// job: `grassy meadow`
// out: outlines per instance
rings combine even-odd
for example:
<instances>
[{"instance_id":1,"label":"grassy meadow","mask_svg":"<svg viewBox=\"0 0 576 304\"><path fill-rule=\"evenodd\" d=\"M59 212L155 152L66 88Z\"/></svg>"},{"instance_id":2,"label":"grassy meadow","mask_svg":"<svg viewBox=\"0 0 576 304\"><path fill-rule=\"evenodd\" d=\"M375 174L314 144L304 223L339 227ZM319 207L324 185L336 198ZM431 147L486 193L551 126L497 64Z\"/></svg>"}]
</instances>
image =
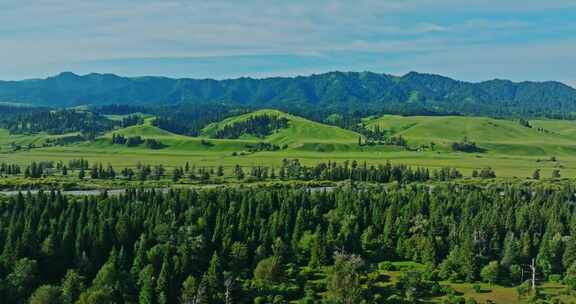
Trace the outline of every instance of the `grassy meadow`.
<instances>
[{"instance_id":1,"label":"grassy meadow","mask_svg":"<svg viewBox=\"0 0 576 304\"><path fill-rule=\"evenodd\" d=\"M40 179L28 179L21 176L0 179L0 187L8 190L23 189L50 189L54 188L74 190L128 188L133 186L155 188L220 187L214 184L252 184L257 188L268 182L241 180L232 176L233 167L238 164L246 167L257 165L280 167L283 159L299 159L304 165L312 165L320 162L356 160L376 165L389 162L433 169L444 167L456 167L468 177L474 169L492 167L500 179L495 180L487 179L486 183L499 183L503 180L521 180L531 177L535 169L540 169L542 178L551 178L553 170L559 170L564 178L576 178L576 123L570 121L548 120L530 120L531 127L521 125L518 121L478 117L462 117L458 116L428 117L420 116L406 117L389 115L367 118L363 122L366 127L383 129L389 136L403 136L408 143L408 147L385 145L358 145L359 133L272 110L263 110L234 117L206 126L199 137L178 135L154 126L150 116L145 119L144 124L113 130L91 141L59 146L44 146L47 140L69 135L30 134L12 135L6 130L0 130L0 161L25 165L35 161L61 161L65 163L72 159L86 158L91 165L96 163L109 164L116 168L136 167L138 163L154 165L160 164L168 169L189 163L198 167L224 166L226 174L203 184L195 180L173 180L169 177L161 180L129 181L122 179L78 179L78 171L65 177L60 173ZM529 295L520 297L516 286L507 286L444 280L438 282L445 292L440 296L425 296L417 303L462 303L466 298L471 303L532 303ZM427 266L413 262L386 262L394 267L385 269L374 261L366 267L370 272L360 278L365 291L375 290L389 304L402 297L398 283L402 277L415 271L425 273L430 270ZM288 128L276 130L267 137L242 136L238 139L213 139L214 134L226 126L249 118L254 115L277 115L288 119ZM555 303L574 303L574 294L562 283L542 280L538 285L539 299ZM309 275L309 290L319 290L323 298L332 265L314 269L305 266L302 270ZM159 141L166 147L156 150L147 148L142 144L136 147L112 143L113 134L129 137L139 136ZM453 151L451 145L465 138L476 143L482 152L469 153ZM276 151L249 152L250 147L262 142L270 143L282 148ZM278 184L294 182L295 188L306 188L310 184L279 180ZM12 151L14 145L22 146L20 150ZM332 186L320 181L312 181L324 186ZM559 184L557 178L546 182ZM464 182L478 182L475 178ZM121 116L111 117L120 120Z\"/></svg>"},{"instance_id":2,"label":"grassy meadow","mask_svg":"<svg viewBox=\"0 0 576 304\"><path fill-rule=\"evenodd\" d=\"M440 303L459 303L453 298L460 298L466 300L474 299L478 303L534 303L534 300L529 293L525 295L519 295L518 290L515 286L507 286L478 282L473 283L465 282L453 282L447 280L443 281L439 281L440 286L447 287L453 293L441 296L425 297L417 303L427 303L431 304ZM377 286L383 297L391 299L398 292L396 288L397 284L403 276L412 271L423 273L430 270L423 264L410 261L395 261L391 262L385 262L393 268L388 270L379 269L377 265L371 265L376 268L363 279L370 280L372 285ZM574 303L574 296L565 285L555 282L542 282L537 285L540 302L544 297L550 300L554 303ZM317 284L324 284L324 281L330 271L330 267L325 267L320 271L316 272ZM364 287L367 288L366 281Z\"/></svg>"},{"instance_id":3,"label":"grassy meadow","mask_svg":"<svg viewBox=\"0 0 576 304\"><path fill-rule=\"evenodd\" d=\"M174 134L151 125L150 118L142 125L115 130L100 137L94 141L55 147L40 147L46 139L57 136L44 134L12 135L6 130L0 130L0 161L24 164L40 160L65 161L75 158L83 158L93 162L109 163L115 167L133 167L139 162L151 164L162 164L168 167L189 163L201 166L213 166L222 165L229 169L237 164L246 166L255 165L279 166L283 158L299 158L305 165L331 160L335 161L358 160L373 164L389 162L432 168L455 167L468 175L472 170L491 166L499 177L530 177L536 168L541 170L542 177L550 177L552 170L559 169L563 177L576 177L576 123L570 121L542 120L530 121L532 128L522 126L516 121L477 117L462 117L452 116L436 117L422 116L406 117L389 115L364 120L365 125L370 128L378 126L392 136L402 136L408 141L409 149L393 146L358 146L358 133L272 110L263 110L230 118L206 127L198 138ZM239 139L209 139L210 135L226 125L259 114L271 114L285 116L289 121L289 128L279 130L265 138L246 136ZM112 133L160 140L166 147L159 150L151 150L144 147L128 147L111 144ZM449 146L465 137L476 143L485 152L479 153L453 152ZM270 152L266 151L249 153L246 145L267 142L279 145L287 145L286 149ZM13 142L25 146L32 143L36 148L10 152L10 146ZM434 143L434 148L419 148Z\"/></svg>"}]
</instances>

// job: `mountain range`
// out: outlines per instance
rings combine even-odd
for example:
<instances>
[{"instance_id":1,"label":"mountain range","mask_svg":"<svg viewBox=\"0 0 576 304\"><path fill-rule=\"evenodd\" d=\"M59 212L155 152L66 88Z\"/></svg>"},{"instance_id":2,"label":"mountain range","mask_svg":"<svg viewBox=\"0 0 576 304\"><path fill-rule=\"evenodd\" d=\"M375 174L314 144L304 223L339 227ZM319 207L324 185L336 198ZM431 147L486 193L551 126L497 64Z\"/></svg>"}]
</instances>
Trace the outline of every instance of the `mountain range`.
<instances>
[{"instance_id":1,"label":"mountain range","mask_svg":"<svg viewBox=\"0 0 576 304\"><path fill-rule=\"evenodd\" d=\"M316 108L339 107L377 108L381 107L472 114L501 113L567 113L576 111L576 89L559 82L514 82L507 80L493 80L475 83L460 81L437 75L411 72L401 76L368 72L332 72L307 76L289 77L277 77L261 79L245 78L223 80L203 79L176 79L164 77L123 77L112 74L89 74L81 76L70 72L65 72L52 77L18 81L0 81L0 102L23 103L40 106L67 107L85 105L125 104L134 105L167 105L185 103L216 103L235 104L259 107L285 107L296 106Z\"/></svg>"}]
</instances>

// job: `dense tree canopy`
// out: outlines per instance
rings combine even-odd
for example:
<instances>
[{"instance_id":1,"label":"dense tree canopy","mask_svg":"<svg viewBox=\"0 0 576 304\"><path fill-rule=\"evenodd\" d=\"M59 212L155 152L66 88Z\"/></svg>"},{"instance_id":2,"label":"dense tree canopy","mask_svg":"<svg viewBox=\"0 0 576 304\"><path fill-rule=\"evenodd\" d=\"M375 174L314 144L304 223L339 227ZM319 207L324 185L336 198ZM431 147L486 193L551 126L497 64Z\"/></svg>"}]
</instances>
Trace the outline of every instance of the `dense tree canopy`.
<instances>
[{"instance_id":1,"label":"dense tree canopy","mask_svg":"<svg viewBox=\"0 0 576 304\"><path fill-rule=\"evenodd\" d=\"M258 137L265 137L272 134L275 130L283 129L288 127L288 119L284 117L278 117L271 115L260 115L256 116L251 116L245 120L232 123L233 124L226 125L215 133L213 137L216 138L236 139L243 135L250 135Z\"/></svg>"},{"instance_id":2,"label":"dense tree canopy","mask_svg":"<svg viewBox=\"0 0 576 304\"><path fill-rule=\"evenodd\" d=\"M48 111L50 110L39 111L35 109L29 109L28 111L14 115L4 116L0 118L0 127L4 128L9 130L11 134L33 133L44 132L51 134L62 134L74 132L81 132L94 135L111 129L120 123L108 119L96 113L86 111L68 110Z\"/></svg>"},{"instance_id":3,"label":"dense tree canopy","mask_svg":"<svg viewBox=\"0 0 576 304\"><path fill-rule=\"evenodd\" d=\"M236 303L287 301L298 299L320 300L324 296L344 303L364 299L377 304L375 291L363 285L365 265L394 260L418 261L438 270L438 277L455 280L520 283L518 268L534 258L543 276L564 275L572 283L576 256L573 239L576 235L576 210L572 203L576 190L573 186L560 187L507 185L483 186L446 184L433 187L412 185L401 187L338 188L327 190L295 189L290 187L270 188L229 188L179 191L129 190L126 194L114 196L67 197L55 192L19 195L0 199L0 294L5 303L53 303L59 301L66 303L223 303L231 299ZM397 288L406 299L416 295L412 286L430 286L417 274L408 274ZM304 269L315 269L333 264L324 285L316 286ZM351 288L344 290L338 287L343 284Z\"/></svg>"},{"instance_id":4,"label":"dense tree canopy","mask_svg":"<svg viewBox=\"0 0 576 304\"><path fill-rule=\"evenodd\" d=\"M31 81L0 82L0 99L37 105L66 107L84 105L107 105L111 104L132 105L154 105L159 103L173 105L189 103L194 104L207 103L284 109L295 108L320 110L328 108L341 110L347 108L366 110L426 115L431 113L503 116L523 116L548 115L560 117L572 117L576 107L576 89L558 82L523 82L517 83L505 80L494 80L477 83L464 82L437 75L412 72L399 76L368 72L330 72L316 75L293 77L277 77L262 79L242 78L225 80L201 79L173 79L162 77L143 77L131 78L108 74L92 74L81 76L70 73L64 73L46 79Z\"/></svg>"}]
</instances>

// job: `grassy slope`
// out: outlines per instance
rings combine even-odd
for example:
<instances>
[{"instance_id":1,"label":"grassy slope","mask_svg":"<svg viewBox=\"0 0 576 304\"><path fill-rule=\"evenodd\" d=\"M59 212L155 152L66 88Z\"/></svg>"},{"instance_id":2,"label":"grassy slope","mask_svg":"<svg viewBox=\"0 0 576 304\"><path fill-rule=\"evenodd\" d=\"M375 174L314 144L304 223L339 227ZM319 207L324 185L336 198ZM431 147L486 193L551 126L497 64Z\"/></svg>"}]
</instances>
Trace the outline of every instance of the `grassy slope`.
<instances>
[{"instance_id":1,"label":"grassy slope","mask_svg":"<svg viewBox=\"0 0 576 304\"><path fill-rule=\"evenodd\" d=\"M488 303L489 300L495 303L529 303L527 296L519 300L517 291L515 287L495 285L490 285L486 283L457 283L447 281L443 281L439 284L449 287L455 291L457 295L466 299L473 298L479 303ZM378 271L390 279L382 285L392 289L400 278L404 275L404 271L409 270L425 271L425 266L415 262L408 261L404 262L392 262L393 265L399 269L395 271ZM566 289L567 287L558 283L546 282L541 282L539 286L541 294L545 295L571 303L574 301L574 296L560 295L560 292ZM424 303L444 303L448 296L428 298ZM481 285L481 292L477 293L473 288L475 284Z\"/></svg>"},{"instance_id":2,"label":"grassy slope","mask_svg":"<svg viewBox=\"0 0 576 304\"><path fill-rule=\"evenodd\" d=\"M251 143L251 141L239 140L235 141L225 140L210 140L211 145L202 145L202 139L175 134L151 125L152 119L150 118L145 120L144 124L112 131L99 138L95 143L88 143L80 145L80 147L88 147L100 149L107 149L119 152L130 153L137 151L148 154L193 153L220 153L234 151L240 151L244 149L246 144ZM160 150L149 150L142 146L129 148L121 145L112 145L110 140L113 133L123 135L127 137L134 136L140 136L144 138L152 138L160 141L168 147Z\"/></svg>"},{"instance_id":3,"label":"grassy slope","mask_svg":"<svg viewBox=\"0 0 576 304\"><path fill-rule=\"evenodd\" d=\"M4 129L0 129L0 149L3 150L7 149L10 144L14 143L22 145L26 145L30 143L38 144L42 143L45 139L47 135L43 134L31 135L10 135L8 130Z\"/></svg>"},{"instance_id":4,"label":"grassy slope","mask_svg":"<svg viewBox=\"0 0 576 304\"><path fill-rule=\"evenodd\" d=\"M535 128L542 128L547 130L553 133L553 135L559 135L570 138L576 140L576 122L572 121L552 120L537 120L529 122Z\"/></svg>"},{"instance_id":5,"label":"grassy slope","mask_svg":"<svg viewBox=\"0 0 576 304\"><path fill-rule=\"evenodd\" d=\"M20 145L24 148L29 144L32 144L38 146L42 145L47 139L56 138L65 136L70 135L75 135L76 133L67 134L61 135L50 135L46 133L32 134L26 134L10 135L8 130L4 129L0 129L0 152L7 150L12 143Z\"/></svg>"},{"instance_id":6,"label":"grassy slope","mask_svg":"<svg viewBox=\"0 0 576 304\"><path fill-rule=\"evenodd\" d=\"M529 156L565 155L573 155L576 151L576 125L571 127L572 122L550 121L542 121L534 122L535 128L522 127L518 122L510 120L502 120L480 117L462 117L456 116L434 117L417 116L407 117L387 115L380 118L370 120L366 123L370 127L380 126L381 130L389 130L391 134L404 136L410 143L428 144L434 142L447 148L453 142L460 141L465 137L475 142L481 147L486 149L489 154ZM536 130L541 125L553 132L546 133ZM552 130L561 130L558 132Z\"/></svg>"},{"instance_id":7,"label":"grassy slope","mask_svg":"<svg viewBox=\"0 0 576 304\"><path fill-rule=\"evenodd\" d=\"M360 147L356 146L357 134L344 130L320 124L286 114L279 114L288 116L291 121L289 128L272 135L265 139L278 144L289 143L290 149L274 152L264 152L232 157L231 153L246 150L246 145L263 139L219 140L209 139L211 146L201 145L201 139L178 135L150 126L149 119L145 125L113 131L128 136L138 135L158 139L169 146L163 150L148 150L143 147L129 148L109 143L112 132L92 143L85 143L67 146L37 149L15 153L6 153L4 148L13 140L21 143L41 142L46 135L11 136L4 130L0 130L0 161L28 163L34 160L65 160L83 157L91 161L106 163L121 167L134 165L139 161L155 164L161 163L169 167L190 162L202 166L223 165L228 168L237 164L246 165L270 165L279 166L283 158L299 158L304 164L312 164L322 161L364 160L371 164L391 162L434 168L449 166L457 167L467 174L473 169L490 166L496 169L498 176L510 176L529 177L536 167L542 169L542 177L549 177L552 170L561 167L562 177L576 177L576 123L572 122L548 120L531 122L535 128L542 127L554 134L544 134L534 129L522 127L517 122L473 117L410 117L388 116L367 121L372 125L377 123L407 137L410 145L433 142L446 145L436 151L416 152L404 151L395 147ZM453 153L447 148L450 142L462 139L465 135L487 149L487 153ZM559 162L542 161L553 155L558 156ZM240 119L241 116L227 120Z\"/></svg>"},{"instance_id":8,"label":"grassy slope","mask_svg":"<svg viewBox=\"0 0 576 304\"><path fill-rule=\"evenodd\" d=\"M280 145L286 144L292 147L305 147L311 144L342 144L347 145L356 143L359 135L354 132L333 126L323 124L285 113L275 110L261 110L251 113L229 118L221 122L211 124L203 129L203 136L210 137L225 126L242 121L254 116L268 115L282 117L289 119L289 126L285 129L278 130L273 134L262 139L251 136L246 138L256 140L265 141Z\"/></svg>"},{"instance_id":9,"label":"grassy slope","mask_svg":"<svg viewBox=\"0 0 576 304\"><path fill-rule=\"evenodd\" d=\"M140 116L144 118L148 118L152 117L152 115L138 112L136 113L127 114L119 115L103 115L107 118L111 120L120 121L122 121L122 119L135 115Z\"/></svg>"}]
</instances>

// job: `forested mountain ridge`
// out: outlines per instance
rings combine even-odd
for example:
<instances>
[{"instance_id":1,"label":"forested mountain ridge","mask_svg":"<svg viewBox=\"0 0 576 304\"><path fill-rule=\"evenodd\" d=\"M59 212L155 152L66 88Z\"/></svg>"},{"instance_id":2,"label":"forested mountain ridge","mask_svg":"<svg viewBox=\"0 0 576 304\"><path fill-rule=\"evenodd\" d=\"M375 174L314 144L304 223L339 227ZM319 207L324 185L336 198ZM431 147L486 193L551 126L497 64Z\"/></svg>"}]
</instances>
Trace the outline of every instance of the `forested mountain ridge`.
<instances>
[{"instance_id":1,"label":"forested mountain ridge","mask_svg":"<svg viewBox=\"0 0 576 304\"><path fill-rule=\"evenodd\" d=\"M476 83L460 81L437 75L412 72L402 76L364 72L332 72L308 76L267 78L263 79L243 78L223 80L203 79L176 79L161 77L122 77L111 74L90 74L81 76L67 71L51 78L19 81L0 81L0 101L27 103L38 105L62 107L66 106L116 104L145 104L209 103L213 102L257 106L272 106L282 108L298 106L321 108L332 107L337 108L344 107L354 110L358 105L401 112L427 112L474 114L509 114L568 113L576 111L576 89L559 82L515 82L504 80L493 80Z\"/></svg>"}]
</instances>

